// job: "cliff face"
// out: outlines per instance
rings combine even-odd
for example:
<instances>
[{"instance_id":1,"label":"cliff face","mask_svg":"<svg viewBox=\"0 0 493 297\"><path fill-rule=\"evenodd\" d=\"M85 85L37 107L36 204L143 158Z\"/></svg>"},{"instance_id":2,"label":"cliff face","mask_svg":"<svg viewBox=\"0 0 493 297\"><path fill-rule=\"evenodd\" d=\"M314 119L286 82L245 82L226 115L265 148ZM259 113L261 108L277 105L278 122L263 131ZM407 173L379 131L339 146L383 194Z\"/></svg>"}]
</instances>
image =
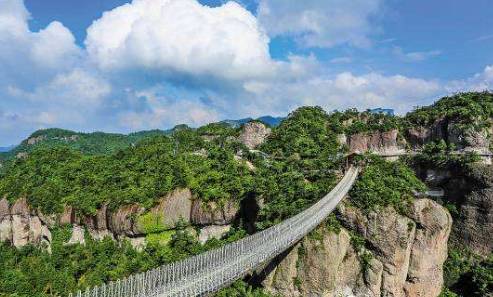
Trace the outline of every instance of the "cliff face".
<instances>
[{"instance_id":1,"label":"cliff face","mask_svg":"<svg viewBox=\"0 0 493 297\"><path fill-rule=\"evenodd\" d=\"M266 127L265 125L259 122L249 122L244 125L238 140L250 149L253 149L264 142L267 137L271 134L271 129Z\"/></svg>"},{"instance_id":2,"label":"cliff face","mask_svg":"<svg viewBox=\"0 0 493 297\"><path fill-rule=\"evenodd\" d=\"M6 199L0 200L0 240L9 242L16 247L22 247L29 243L40 244L49 244L51 240L51 234L45 222L37 215L35 211L31 210L28 205L25 198L17 200L11 207Z\"/></svg>"},{"instance_id":3,"label":"cliff face","mask_svg":"<svg viewBox=\"0 0 493 297\"><path fill-rule=\"evenodd\" d=\"M268 275L263 283L270 292L284 296L410 296L432 297L439 295L443 283L442 266L447 256L447 242L452 224L450 214L442 207L429 199L422 199L414 202L407 216L401 215L391 208L384 209L366 214L357 209L343 205L339 208L340 216L343 226L339 233L329 231L322 226L316 231L323 235L316 238L308 236L292 249ZM356 235L365 239L365 247L355 247L350 238Z\"/></svg>"},{"instance_id":4,"label":"cliff face","mask_svg":"<svg viewBox=\"0 0 493 297\"><path fill-rule=\"evenodd\" d=\"M148 210L136 204L123 206L111 212L105 204L98 210L94 216L78 216L72 208L67 206L62 214L49 216L45 216L40 212L29 207L26 199L19 199L12 205L5 199L0 200L0 241L6 241L19 248L28 244L37 244L44 243L49 247L51 240L50 228L56 225L72 225L72 235L69 243L84 243L84 230L86 229L94 239L102 239L108 236L115 239L128 239L137 246L142 246L146 234L154 231L149 229L155 228L173 230L179 223L199 225L202 230L200 236L201 242L213 237L218 237L229 231L229 227L238 214L239 206L232 202L221 205L211 203L205 204L193 199L191 191L187 189L178 189L160 199L156 206Z\"/></svg>"},{"instance_id":5,"label":"cliff face","mask_svg":"<svg viewBox=\"0 0 493 297\"><path fill-rule=\"evenodd\" d=\"M489 136L490 132L486 129L479 130L475 130L471 127L467 128L454 121L449 121L445 119L438 119L433 124L428 127L417 127L408 129L405 136L412 149L418 149L429 142L443 140L450 144L452 144L459 150L473 151L479 153L485 153L489 152L490 141Z\"/></svg>"},{"instance_id":6,"label":"cliff face","mask_svg":"<svg viewBox=\"0 0 493 297\"><path fill-rule=\"evenodd\" d=\"M349 136L341 135L339 140L341 144L347 145L351 153L363 153L369 151L379 154L386 155L391 155L404 152L406 149L419 150L427 143L443 140L452 145L458 150L470 151L482 154L490 152L490 136L491 132L485 129L478 131L471 128L464 128L460 125L456 123L438 119L435 123L428 127L416 127L410 128L402 133L395 129L389 131L383 132L378 131L370 133L362 133L354 134Z\"/></svg>"},{"instance_id":7,"label":"cliff face","mask_svg":"<svg viewBox=\"0 0 493 297\"><path fill-rule=\"evenodd\" d=\"M453 244L466 246L477 254L487 256L493 252L493 238L490 231L493 230L493 166L477 165L471 168L471 171L466 178L462 178L459 182L455 181L449 182L449 187L458 186L467 191L461 201L459 201L458 217L454 226L452 234Z\"/></svg>"},{"instance_id":8,"label":"cliff face","mask_svg":"<svg viewBox=\"0 0 493 297\"><path fill-rule=\"evenodd\" d=\"M346 143L351 153L363 153L369 151L380 154L389 155L396 154L400 152L404 152L405 148L405 142L402 140L398 140L399 134L397 128L389 131L384 132L362 133L352 135L346 138Z\"/></svg>"}]
</instances>

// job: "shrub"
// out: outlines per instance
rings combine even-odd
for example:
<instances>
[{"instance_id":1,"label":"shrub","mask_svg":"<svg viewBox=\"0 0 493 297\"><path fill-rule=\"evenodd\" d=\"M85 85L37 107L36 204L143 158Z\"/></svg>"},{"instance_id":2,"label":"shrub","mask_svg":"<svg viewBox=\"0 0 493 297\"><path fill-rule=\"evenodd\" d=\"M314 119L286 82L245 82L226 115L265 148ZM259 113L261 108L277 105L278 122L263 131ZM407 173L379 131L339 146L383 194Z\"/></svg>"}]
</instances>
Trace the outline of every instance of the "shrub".
<instances>
[{"instance_id":1,"label":"shrub","mask_svg":"<svg viewBox=\"0 0 493 297\"><path fill-rule=\"evenodd\" d=\"M350 192L350 202L357 207L367 211L380 207L392 206L398 210L404 212L409 202L412 200L415 193L426 189L424 184L417 178L412 170L404 163L400 161L392 162L386 161L379 157L374 156L370 156L365 167Z\"/></svg>"}]
</instances>

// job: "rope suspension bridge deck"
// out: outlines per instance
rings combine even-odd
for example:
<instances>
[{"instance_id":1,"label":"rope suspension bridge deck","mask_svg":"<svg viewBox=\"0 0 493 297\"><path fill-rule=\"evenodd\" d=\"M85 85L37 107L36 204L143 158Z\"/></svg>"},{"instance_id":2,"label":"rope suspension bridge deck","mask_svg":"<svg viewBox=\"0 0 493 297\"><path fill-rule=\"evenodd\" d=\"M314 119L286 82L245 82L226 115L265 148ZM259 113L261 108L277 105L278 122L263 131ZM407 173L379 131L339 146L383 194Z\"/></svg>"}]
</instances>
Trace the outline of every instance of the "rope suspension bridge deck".
<instances>
[{"instance_id":1,"label":"rope suspension bridge deck","mask_svg":"<svg viewBox=\"0 0 493 297\"><path fill-rule=\"evenodd\" d=\"M203 296L217 291L227 286L251 272L263 264L271 260L286 250L318 226L335 208L345 196L355 182L359 172L359 168L352 166L347 171L345 175L330 193L306 210L272 227L217 249L191 257L179 262L168 264L146 272L137 274L124 279L70 295L69 297L170 297Z\"/></svg>"}]
</instances>

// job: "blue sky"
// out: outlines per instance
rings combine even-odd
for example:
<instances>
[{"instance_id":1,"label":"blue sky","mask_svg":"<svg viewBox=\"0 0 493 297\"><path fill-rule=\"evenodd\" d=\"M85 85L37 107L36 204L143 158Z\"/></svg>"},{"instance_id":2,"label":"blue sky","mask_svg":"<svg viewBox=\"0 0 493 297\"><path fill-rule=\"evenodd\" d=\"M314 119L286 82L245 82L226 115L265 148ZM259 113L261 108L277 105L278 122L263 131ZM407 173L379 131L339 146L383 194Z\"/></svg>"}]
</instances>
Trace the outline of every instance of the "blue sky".
<instances>
[{"instance_id":1,"label":"blue sky","mask_svg":"<svg viewBox=\"0 0 493 297\"><path fill-rule=\"evenodd\" d=\"M118 132L170 127L180 123L199 125L216 120L268 114L282 116L301 105L319 105L328 110L349 108L390 107L403 114L417 105L429 104L441 96L459 91L490 89L493 84L493 9L487 0L462 1L458 0L413 1L395 0L244 0L233 2L217 0L84 0L0 0L0 146L16 143L38 128L59 127L83 131L100 130Z\"/></svg>"}]
</instances>

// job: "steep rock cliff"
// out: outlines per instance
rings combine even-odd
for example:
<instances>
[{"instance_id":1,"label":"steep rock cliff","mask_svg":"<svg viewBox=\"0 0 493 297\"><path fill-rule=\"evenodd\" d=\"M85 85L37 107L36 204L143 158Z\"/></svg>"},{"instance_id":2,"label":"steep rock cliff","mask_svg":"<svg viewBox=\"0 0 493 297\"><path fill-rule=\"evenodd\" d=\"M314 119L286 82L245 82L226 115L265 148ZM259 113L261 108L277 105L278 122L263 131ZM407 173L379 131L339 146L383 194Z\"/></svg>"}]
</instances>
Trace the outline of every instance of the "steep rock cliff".
<instances>
[{"instance_id":1,"label":"steep rock cliff","mask_svg":"<svg viewBox=\"0 0 493 297\"><path fill-rule=\"evenodd\" d=\"M428 126L418 126L410 128L406 131L405 136L409 144L412 149L419 149L424 145L431 142L443 140L450 144L454 145L459 150L472 151L480 153L486 153L490 151L489 147L491 141L488 129L475 129L447 119L437 119L435 122Z\"/></svg>"},{"instance_id":2,"label":"steep rock cliff","mask_svg":"<svg viewBox=\"0 0 493 297\"><path fill-rule=\"evenodd\" d=\"M14 246L18 248L25 246L29 243L38 244L47 244L48 246L51 241L51 234L47 225L41 220L36 211L29 207L25 198L19 199L12 206L5 198L0 201L0 240L9 242Z\"/></svg>"},{"instance_id":3,"label":"steep rock cliff","mask_svg":"<svg viewBox=\"0 0 493 297\"><path fill-rule=\"evenodd\" d=\"M456 203L459 207L456 221L453 227L452 238L452 242L456 245L461 245L466 246L475 253L482 255L487 256L493 252L493 238L490 231L493 230L493 167L484 165L475 165L470 168L466 177L459 178L459 181L453 180L449 181L448 188L458 187L464 191L455 193L458 199ZM454 192L449 190L447 195L454 195Z\"/></svg>"},{"instance_id":4,"label":"steep rock cliff","mask_svg":"<svg viewBox=\"0 0 493 297\"><path fill-rule=\"evenodd\" d=\"M405 151L405 141L399 137L399 133L397 129L394 129L389 131L383 132L378 131L370 133L360 133L352 135L346 138L341 137L340 141L346 140L346 143L351 153L363 153L369 151L380 154L386 154L390 155Z\"/></svg>"},{"instance_id":5,"label":"steep rock cliff","mask_svg":"<svg viewBox=\"0 0 493 297\"><path fill-rule=\"evenodd\" d=\"M439 295L443 283L442 266L447 256L447 242L452 223L451 215L442 207L429 199L421 199L414 202L407 216L401 215L391 208L364 213L357 209L343 204L339 209L339 217L344 227L339 232L329 231L322 226L316 231L322 234L321 238L308 236L292 249L268 275L263 283L269 292L286 296L379 296L434 297ZM365 247L355 247L352 243L351 236L358 236L364 238L366 242Z\"/></svg>"},{"instance_id":6,"label":"steep rock cliff","mask_svg":"<svg viewBox=\"0 0 493 297\"><path fill-rule=\"evenodd\" d=\"M17 200L12 206L5 198L0 200L0 241L6 241L17 247L33 244L45 243L49 246L51 239L51 234L49 229L58 225L72 225L72 235L68 243L84 243L84 230L88 231L91 237L98 240L108 237L116 239L128 239L142 246L145 235L151 232L174 229L180 224L195 224L203 227L200 240L205 241L209 238L218 237L228 231L230 225L237 216L239 211L239 204L232 202L226 202L222 204L212 203L204 203L193 198L190 189L176 189L158 201L155 206L147 210L142 206L135 204L126 205L111 211L107 205L102 205L94 215L79 216L71 206L66 206L61 214L47 216L36 210L30 208L25 198Z\"/></svg>"}]
</instances>

